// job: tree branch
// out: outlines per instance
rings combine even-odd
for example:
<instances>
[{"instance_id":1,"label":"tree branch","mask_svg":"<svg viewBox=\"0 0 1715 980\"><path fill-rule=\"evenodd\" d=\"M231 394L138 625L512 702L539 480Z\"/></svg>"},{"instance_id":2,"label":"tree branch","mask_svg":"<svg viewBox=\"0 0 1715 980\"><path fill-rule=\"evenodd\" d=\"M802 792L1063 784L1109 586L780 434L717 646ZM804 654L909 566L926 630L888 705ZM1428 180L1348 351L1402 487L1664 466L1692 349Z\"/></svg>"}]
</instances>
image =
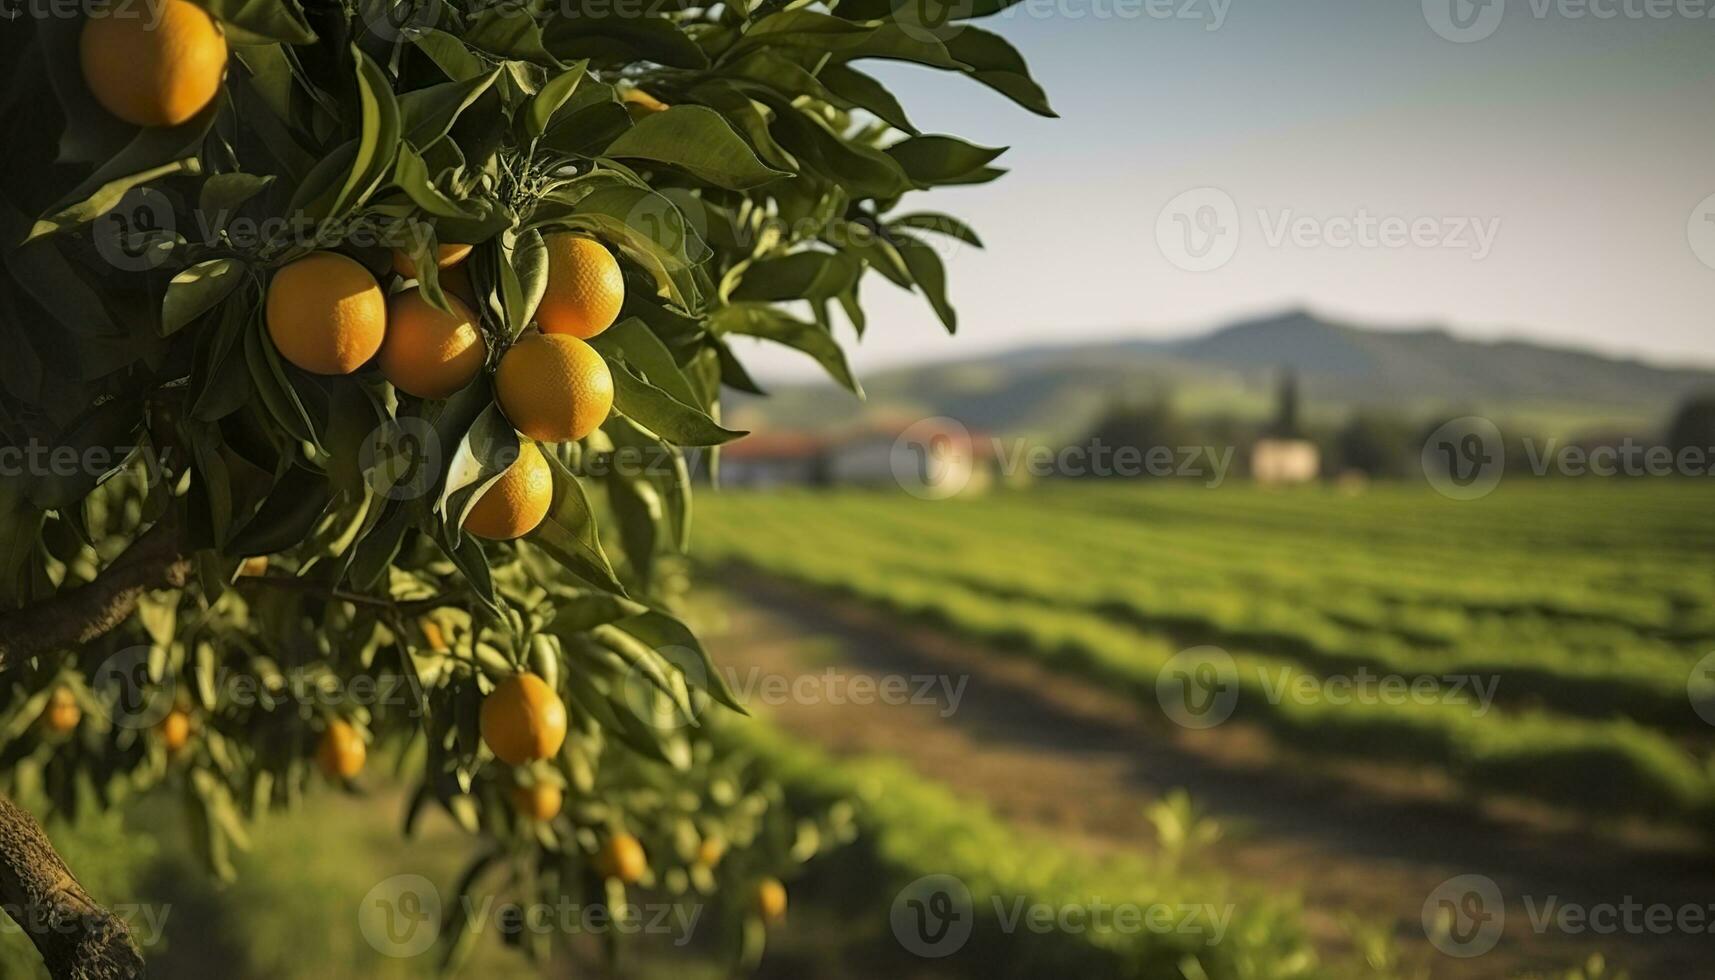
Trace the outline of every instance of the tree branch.
<instances>
[{"instance_id":1,"label":"tree branch","mask_svg":"<svg viewBox=\"0 0 1715 980\"><path fill-rule=\"evenodd\" d=\"M0 795L0 905L33 942L53 980L131 980L145 976L144 960L130 937L128 924L96 903L75 879L35 820L6 797Z\"/></svg>"},{"instance_id":2,"label":"tree branch","mask_svg":"<svg viewBox=\"0 0 1715 980\"><path fill-rule=\"evenodd\" d=\"M18 661L56 649L80 645L98 638L124 622L135 610L141 597L150 590L184 587L192 571L192 561L181 553L176 531L163 522L143 534L107 568L92 581L0 617L0 672L17 665Z\"/></svg>"},{"instance_id":3,"label":"tree branch","mask_svg":"<svg viewBox=\"0 0 1715 980\"><path fill-rule=\"evenodd\" d=\"M250 585L310 593L326 599L395 612L408 616L430 612L447 606L460 604L467 598L462 592L456 591L420 599L399 600L332 588L323 583L308 579L289 576L266 575L248 577L240 580L240 585Z\"/></svg>"}]
</instances>

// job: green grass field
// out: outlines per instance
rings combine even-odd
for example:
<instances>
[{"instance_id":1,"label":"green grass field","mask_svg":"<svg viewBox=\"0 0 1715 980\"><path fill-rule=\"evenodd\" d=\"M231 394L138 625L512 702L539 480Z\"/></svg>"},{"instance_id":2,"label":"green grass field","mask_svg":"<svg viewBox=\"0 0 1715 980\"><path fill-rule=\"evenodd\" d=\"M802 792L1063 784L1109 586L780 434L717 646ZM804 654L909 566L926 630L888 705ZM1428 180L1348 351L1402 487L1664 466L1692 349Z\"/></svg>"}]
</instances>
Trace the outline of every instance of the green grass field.
<instances>
[{"instance_id":1,"label":"green grass field","mask_svg":"<svg viewBox=\"0 0 1715 980\"><path fill-rule=\"evenodd\" d=\"M1233 717L1265 726L1286 745L1316 753L1440 768L1473 791L1527 797L1593 817L1640 815L1683 826L1707 826L1715 804L1709 757L1714 730L1695 711L1686 686L1699 659L1715 648L1715 491L1692 483L1559 483L1503 487L1482 501L1452 502L1422 488L1382 486L1354 496L1315 487L1286 493L1234 486L1220 491L1138 484L1058 484L942 503L869 492L721 493L704 497L696 551L709 562L734 562L845 594L1083 675L1155 704L1162 672L1186 648L1213 644L1231 655L1238 694ZM1379 687L1381 678L1397 678L1411 693Z\"/></svg>"}]
</instances>

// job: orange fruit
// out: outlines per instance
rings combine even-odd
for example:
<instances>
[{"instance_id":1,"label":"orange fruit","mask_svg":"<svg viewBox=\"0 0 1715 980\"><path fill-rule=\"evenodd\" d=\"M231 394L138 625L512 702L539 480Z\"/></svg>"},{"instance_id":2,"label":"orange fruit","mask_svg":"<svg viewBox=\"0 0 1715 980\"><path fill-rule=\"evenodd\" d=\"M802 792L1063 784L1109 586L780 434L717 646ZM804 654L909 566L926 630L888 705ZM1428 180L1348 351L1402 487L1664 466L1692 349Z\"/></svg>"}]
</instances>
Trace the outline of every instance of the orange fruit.
<instances>
[{"instance_id":1,"label":"orange fruit","mask_svg":"<svg viewBox=\"0 0 1715 980\"><path fill-rule=\"evenodd\" d=\"M532 820L545 822L553 819L560 812L563 802L563 791L557 784L546 782L538 782L528 786L514 786L511 796L512 802L519 813Z\"/></svg>"},{"instance_id":2,"label":"orange fruit","mask_svg":"<svg viewBox=\"0 0 1715 980\"><path fill-rule=\"evenodd\" d=\"M378 360L383 375L398 389L424 399L444 399L465 386L480 372L486 360L487 348L470 309L455 296L447 295L452 314L432 306L415 286L394 295L387 303L387 325Z\"/></svg>"},{"instance_id":3,"label":"orange fruit","mask_svg":"<svg viewBox=\"0 0 1715 980\"><path fill-rule=\"evenodd\" d=\"M605 877L617 879L628 884L639 881L647 869L646 855L640 842L634 837L625 833L618 833L608 840L597 855L595 863L596 870Z\"/></svg>"},{"instance_id":4,"label":"orange fruit","mask_svg":"<svg viewBox=\"0 0 1715 980\"><path fill-rule=\"evenodd\" d=\"M757 912L766 923L777 923L784 920L787 909L787 893L784 885L776 879L768 878L759 883L756 890L755 902Z\"/></svg>"},{"instance_id":5,"label":"orange fruit","mask_svg":"<svg viewBox=\"0 0 1715 980\"><path fill-rule=\"evenodd\" d=\"M75 730L81 719L81 710L72 692L68 688L60 687L55 690L43 715L44 723L50 731L60 734L65 734Z\"/></svg>"},{"instance_id":6,"label":"orange fruit","mask_svg":"<svg viewBox=\"0 0 1715 980\"><path fill-rule=\"evenodd\" d=\"M495 375L498 401L507 417L520 432L535 440L549 442L575 441L589 435L607 419L612 407L614 392L612 374L600 354L580 339L562 334L530 334L517 341L502 357Z\"/></svg>"},{"instance_id":7,"label":"orange fruit","mask_svg":"<svg viewBox=\"0 0 1715 980\"><path fill-rule=\"evenodd\" d=\"M533 674L519 673L504 679L484 700L480 708L479 725L483 741L498 758L512 766L556 755L564 741L567 725L565 705L545 681Z\"/></svg>"},{"instance_id":8,"label":"orange fruit","mask_svg":"<svg viewBox=\"0 0 1715 980\"><path fill-rule=\"evenodd\" d=\"M445 270L460 265L469 255L474 247L469 244L453 244L437 245L436 264L438 269ZM407 279L417 279L415 262L412 256L403 250L395 249L392 254L392 267L396 273Z\"/></svg>"},{"instance_id":9,"label":"orange fruit","mask_svg":"<svg viewBox=\"0 0 1715 980\"><path fill-rule=\"evenodd\" d=\"M376 354L384 341L387 302L375 279L364 266L347 256L320 250L289 263L275 273L266 296L266 318L269 334L284 359L311 373L326 375L351 374Z\"/></svg>"},{"instance_id":10,"label":"orange fruit","mask_svg":"<svg viewBox=\"0 0 1715 980\"><path fill-rule=\"evenodd\" d=\"M546 288L537 310L537 319L544 333L564 334L588 340L607 329L619 314L624 298L624 281L619 265L609 250L595 239L570 233L556 233L544 237L549 265Z\"/></svg>"},{"instance_id":11,"label":"orange fruit","mask_svg":"<svg viewBox=\"0 0 1715 980\"><path fill-rule=\"evenodd\" d=\"M361 771L366 760L366 746L359 732L348 722L336 719L329 723L318 744L316 758L317 764L328 777L336 779L351 779Z\"/></svg>"},{"instance_id":12,"label":"orange fruit","mask_svg":"<svg viewBox=\"0 0 1715 980\"><path fill-rule=\"evenodd\" d=\"M497 480L485 490L465 518L463 528L475 536L492 540L512 540L530 533L543 521L552 502L553 492L553 474L539 448L532 442L521 440L519 456Z\"/></svg>"},{"instance_id":13,"label":"orange fruit","mask_svg":"<svg viewBox=\"0 0 1715 980\"><path fill-rule=\"evenodd\" d=\"M165 745L170 753L175 753L183 749L188 743L191 732L191 723L188 714L181 709L174 708L159 724L158 729Z\"/></svg>"},{"instance_id":14,"label":"orange fruit","mask_svg":"<svg viewBox=\"0 0 1715 980\"><path fill-rule=\"evenodd\" d=\"M238 573L239 577L258 577L265 574L269 566L269 558L265 555L247 558L241 563Z\"/></svg>"},{"instance_id":15,"label":"orange fruit","mask_svg":"<svg viewBox=\"0 0 1715 980\"><path fill-rule=\"evenodd\" d=\"M80 34L80 59L83 76L97 103L126 123L147 127L180 125L200 113L218 94L226 68L229 48L218 24L203 8L185 0L166 0L161 4L119 5L109 10L92 12Z\"/></svg>"}]
</instances>

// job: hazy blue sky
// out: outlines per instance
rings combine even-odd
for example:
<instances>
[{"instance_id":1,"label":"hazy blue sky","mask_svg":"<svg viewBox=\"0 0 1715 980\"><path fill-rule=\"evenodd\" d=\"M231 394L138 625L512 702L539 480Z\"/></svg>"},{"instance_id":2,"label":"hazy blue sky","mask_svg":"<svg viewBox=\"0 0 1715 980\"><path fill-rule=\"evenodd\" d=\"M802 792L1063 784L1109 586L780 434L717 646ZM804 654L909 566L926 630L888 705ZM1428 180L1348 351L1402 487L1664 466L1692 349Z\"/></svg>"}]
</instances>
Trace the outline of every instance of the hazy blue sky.
<instances>
[{"instance_id":1,"label":"hazy blue sky","mask_svg":"<svg viewBox=\"0 0 1715 980\"><path fill-rule=\"evenodd\" d=\"M1371 324L1442 323L1474 336L1520 335L1666 360L1715 361L1715 275L1687 237L1695 225L1703 255L1715 264L1715 221L1691 220L1715 186L1715 0L1491 0L1505 16L1455 0L1108 0L1035 0L1029 7L974 23L1003 34L1024 53L1063 118L1039 119L979 86L925 69L870 62L900 95L919 127L1013 148L1001 161L1013 172L993 185L916 195L906 206L944 209L971 220L990 247L948 257L961 334L948 340L919 300L872 276L865 282L873 329L854 355L859 368L1083 337L1179 334L1294 305ZM1211 272L1186 271L1186 253L1158 243L1157 220L1165 220L1170 244L1185 232L1163 208L1185 191L1214 187L1232 204L1237 224L1193 210L1183 220L1220 231L1232 257ZM1346 218L1417 220L1426 245L1336 247ZM1475 15L1480 40L1453 44L1429 23L1450 2ZM792 353L757 350L760 373L776 377L810 371Z\"/></svg>"}]
</instances>

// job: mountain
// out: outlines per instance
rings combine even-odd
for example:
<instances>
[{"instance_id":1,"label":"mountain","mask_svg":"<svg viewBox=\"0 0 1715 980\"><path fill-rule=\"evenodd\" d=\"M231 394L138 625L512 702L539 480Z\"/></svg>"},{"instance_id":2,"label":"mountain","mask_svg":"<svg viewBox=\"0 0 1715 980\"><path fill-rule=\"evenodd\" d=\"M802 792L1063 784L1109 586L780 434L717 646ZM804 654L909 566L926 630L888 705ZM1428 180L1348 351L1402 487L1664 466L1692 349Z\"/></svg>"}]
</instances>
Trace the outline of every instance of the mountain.
<instances>
[{"instance_id":1,"label":"mountain","mask_svg":"<svg viewBox=\"0 0 1715 980\"><path fill-rule=\"evenodd\" d=\"M737 398L728 404L729 418L742 427L826 429L861 422L895 422L936 415L948 415L987 432L1079 433L1111 401L1168 397L1188 415L1228 414L1251 419L1265 417L1281 369L1297 373L1307 416L1313 420L1335 420L1357 409L1385 409L1416 417L1451 412L1487 414L1527 430L1556 435L1596 429L1655 432L1684 396L1715 391L1715 370L1667 367L1523 341L1477 342L1438 328L1381 330L1334 322L1300 310L1231 325L1200 336L1174 341L1127 341L1027 348L964 360L885 371L864 379L869 398L864 406L825 385L781 386L769 399Z\"/></svg>"}]
</instances>

